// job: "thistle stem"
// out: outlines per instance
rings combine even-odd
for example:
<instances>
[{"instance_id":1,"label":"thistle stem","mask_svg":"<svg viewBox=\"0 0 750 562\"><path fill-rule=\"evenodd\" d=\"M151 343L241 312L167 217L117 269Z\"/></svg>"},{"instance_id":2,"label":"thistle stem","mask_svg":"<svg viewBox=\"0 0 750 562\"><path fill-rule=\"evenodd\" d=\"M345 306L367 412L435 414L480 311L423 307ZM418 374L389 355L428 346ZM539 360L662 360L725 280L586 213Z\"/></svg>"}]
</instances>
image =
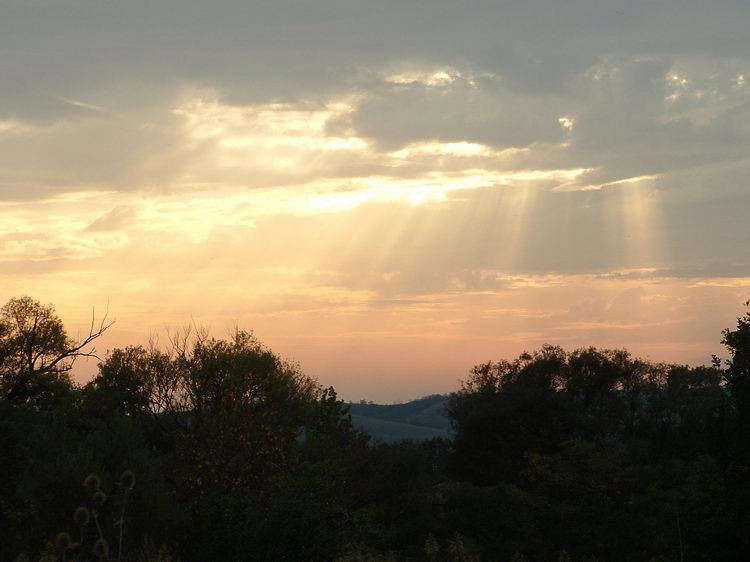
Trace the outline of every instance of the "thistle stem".
<instances>
[{"instance_id":1,"label":"thistle stem","mask_svg":"<svg viewBox=\"0 0 750 562\"><path fill-rule=\"evenodd\" d=\"M119 521L119 538L118 551L117 562L120 562L121 558L123 538L124 518L125 511L127 498L127 490L123 495L123 500L120 520Z\"/></svg>"},{"instance_id":2,"label":"thistle stem","mask_svg":"<svg viewBox=\"0 0 750 562\"><path fill-rule=\"evenodd\" d=\"M95 510L93 513L93 517L96 525L100 540L104 540L104 537L99 523L98 516L98 514Z\"/></svg>"}]
</instances>

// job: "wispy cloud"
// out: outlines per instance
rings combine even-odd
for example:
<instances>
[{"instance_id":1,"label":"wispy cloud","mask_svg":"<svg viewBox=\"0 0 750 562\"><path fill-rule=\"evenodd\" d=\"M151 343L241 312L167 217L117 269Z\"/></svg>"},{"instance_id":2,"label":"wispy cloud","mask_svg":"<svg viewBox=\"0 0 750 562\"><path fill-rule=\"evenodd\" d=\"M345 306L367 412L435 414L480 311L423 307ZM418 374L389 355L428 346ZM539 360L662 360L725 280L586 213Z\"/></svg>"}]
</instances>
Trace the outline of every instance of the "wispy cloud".
<instances>
[{"instance_id":1,"label":"wispy cloud","mask_svg":"<svg viewBox=\"0 0 750 562\"><path fill-rule=\"evenodd\" d=\"M345 375L352 348L373 362L372 371L394 369L412 352L432 368L461 369L471 362L549 341L627 345L659 357L701 358L716 350L716 335L746 293L750 158L750 46L745 29L750 7L739 2L554 2L486 3L421 0L390 6L335 0L305 4L218 0L210 5L193 0L179 3L132 0L126 6L71 0L64 7L12 0L0 18L3 87L0 108L0 294L36 293L74 311L111 296L130 334L156 316L172 322L194 316L257 326L317 369Z\"/></svg>"},{"instance_id":2,"label":"wispy cloud","mask_svg":"<svg viewBox=\"0 0 750 562\"><path fill-rule=\"evenodd\" d=\"M59 98L64 102L73 106L95 112L106 113L108 110L103 107L96 105L76 100L64 98Z\"/></svg>"}]
</instances>

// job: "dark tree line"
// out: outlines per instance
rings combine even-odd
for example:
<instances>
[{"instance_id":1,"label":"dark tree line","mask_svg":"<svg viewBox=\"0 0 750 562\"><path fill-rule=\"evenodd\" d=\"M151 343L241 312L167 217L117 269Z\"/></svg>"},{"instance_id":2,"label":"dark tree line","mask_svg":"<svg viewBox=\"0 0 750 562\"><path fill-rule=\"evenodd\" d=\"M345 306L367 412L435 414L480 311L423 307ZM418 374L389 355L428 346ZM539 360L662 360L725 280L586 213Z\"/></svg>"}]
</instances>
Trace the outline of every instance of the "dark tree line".
<instances>
[{"instance_id":1,"label":"dark tree line","mask_svg":"<svg viewBox=\"0 0 750 562\"><path fill-rule=\"evenodd\" d=\"M136 346L112 350L101 359L97 375L86 385L75 384L69 375L75 358L95 355L91 345L110 323L93 321L88 335L74 342L52 308L24 296L8 302L0 314L0 560L163 560L514 561L734 561L747 559L750 548L750 312L722 334L730 358L702 367L659 364L633 358L625 351L588 348L567 352L551 345L513 360L477 365L447 403L455 438L421 443L378 444L353 429L345 406L332 388L324 388L242 330L222 341L199 332L178 334L166 348ZM122 556L113 539L122 535ZM93 523L80 508L97 516ZM112 537L106 551L100 541Z\"/></svg>"}]
</instances>

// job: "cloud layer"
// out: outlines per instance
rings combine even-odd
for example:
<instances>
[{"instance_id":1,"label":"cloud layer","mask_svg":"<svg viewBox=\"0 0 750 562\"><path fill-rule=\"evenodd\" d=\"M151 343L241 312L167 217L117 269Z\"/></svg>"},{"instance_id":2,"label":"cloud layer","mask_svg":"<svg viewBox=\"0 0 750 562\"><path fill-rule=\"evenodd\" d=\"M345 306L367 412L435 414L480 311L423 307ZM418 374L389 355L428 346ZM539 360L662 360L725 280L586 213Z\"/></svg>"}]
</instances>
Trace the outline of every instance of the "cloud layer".
<instances>
[{"instance_id":1,"label":"cloud layer","mask_svg":"<svg viewBox=\"0 0 750 562\"><path fill-rule=\"evenodd\" d=\"M745 29L750 7L742 2L600 1L449 2L441 0L373 3L337 0L253 2L142 1L93 3L89 1L10 0L0 10L0 294L34 293L82 319L89 304L110 300L120 319L120 338L195 318L218 324L241 320L353 394L397 396L448 387L471 363L545 342L630 346L659 358L705 361L747 292L750 191L750 44ZM401 370L407 364L418 381L391 391L368 377ZM194 295L210 295L210 305Z\"/></svg>"}]
</instances>

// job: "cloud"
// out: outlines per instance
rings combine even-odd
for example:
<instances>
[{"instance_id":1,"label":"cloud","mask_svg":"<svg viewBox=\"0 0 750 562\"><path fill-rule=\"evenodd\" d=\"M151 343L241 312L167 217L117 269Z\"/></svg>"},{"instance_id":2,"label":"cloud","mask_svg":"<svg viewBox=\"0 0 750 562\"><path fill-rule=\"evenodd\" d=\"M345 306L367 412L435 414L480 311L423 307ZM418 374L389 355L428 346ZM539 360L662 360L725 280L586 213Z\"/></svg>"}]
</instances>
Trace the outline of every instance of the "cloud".
<instances>
[{"instance_id":1,"label":"cloud","mask_svg":"<svg viewBox=\"0 0 750 562\"><path fill-rule=\"evenodd\" d=\"M138 208L131 206L117 206L110 211L94 220L85 228L85 232L104 232L109 231L122 230L131 225L138 215Z\"/></svg>"},{"instance_id":2,"label":"cloud","mask_svg":"<svg viewBox=\"0 0 750 562\"><path fill-rule=\"evenodd\" d=\"M0 265L0 290L10 294L38 289L71 302L116 295L135 327L156 313L182 322L192 310L223 320L235 314L298 346L327 325L316 345L339 358L332 342L343 341L367 355L357 338L373 338L402 358L409 346L388 341L391 331L404 341L417 340L448 365L447 352L489 354L493 344L510 351L542 341L631 343L648 352L658 339L698 357L747 288L750 192L750 55L746 28L750 5L728 0L708 3L695 0L450 2L446 0L272 2L173 0L92 3L87 0L7 0L0 11ZM311 352L313 366L347 369ZM441 346L422 334L426 326L455 347ZM196 290L213 297L194 302Z\"/></svg>"},{"instance_id":3,"label":"cloud","mask_svg":"<svg viewBox=\"0 0 750 562\"><path fill-rule=\"evenodd\" d=\"M747 121L750 59L739 56L747 47L740 23L749 8L733 2L714 4L639 1L629 4L577 0L561 6L541 0L490 5L480 2L459 8L448 2L419 0L378 8L359 2L328 0L303 5L291 0L269 4L223 0L208 8L196 1L129 2L127 6L73 1L62 4L40 1L7 3L0 25L0 47L6 55L0 65L6 84L0 106L2 123L23 123L25 135L1 133L3 200L74 190L97 189L180 191L214 183L252 187L299 183L307 176L365 177L389 171L388 154L419 143L480 144L498 152L510 147L526 151L501 164L518 169L591 169L574 183L579 188L597 187L622 180L740 159L748 151ZM328 154L276 144L274 153L258 138L271 133L263 111L273 107L277 113L301 111L313 120L344 98L350 110L328 115L317 141L372 143L371 150ZM233 139L195 141L184 120L212 106L234 116L234 156L228 149ZM421 164L411 159L396 175L455 164L455 159L433 159ZM481 164L484 169L498 168L488 155Z\"/></svg>"},{"instance_id":4,"label":"cloud","mask_svg":"<svg viewBox=\"0 0 750 562\"><path fill-rule=\"evenodd\" d=\"M398 146L419 141L470 142L490 145L496 148L523 147L536 143L559 143L564 139L564 129L558 124L564 105L550 96L535 97L517 93L502 86L498 79L492 76L466 77L459 76L449 82L399 82L374 89L359 107L352 119L352 125L358 133L388 146Z\"/></svg>"},{"instance_id":5,"label":"cloud","mask_svg":"<svg viewBox=\"0 0 750 562\"><path fill-rule=\"evenodd\" d=\"M154 121L148 113L125 113L112 116L88 111L85 119L32 125L17 134L0 134L0 201L43 199L55 194L85 191L115 190L124 192L147 189L167 188L180 173L191 154L170 114L160 115L158 121Z\"/></svg>"}]
</instances>

